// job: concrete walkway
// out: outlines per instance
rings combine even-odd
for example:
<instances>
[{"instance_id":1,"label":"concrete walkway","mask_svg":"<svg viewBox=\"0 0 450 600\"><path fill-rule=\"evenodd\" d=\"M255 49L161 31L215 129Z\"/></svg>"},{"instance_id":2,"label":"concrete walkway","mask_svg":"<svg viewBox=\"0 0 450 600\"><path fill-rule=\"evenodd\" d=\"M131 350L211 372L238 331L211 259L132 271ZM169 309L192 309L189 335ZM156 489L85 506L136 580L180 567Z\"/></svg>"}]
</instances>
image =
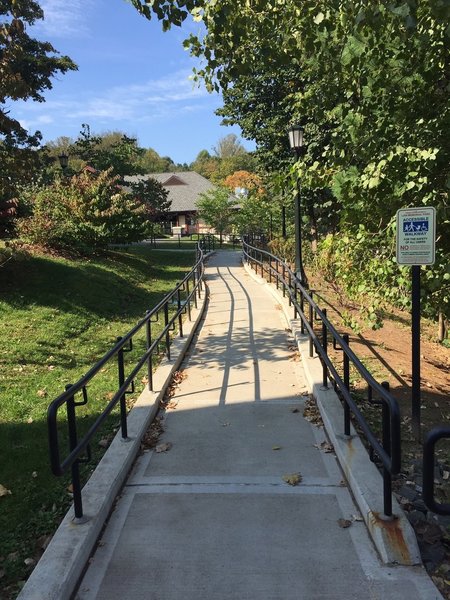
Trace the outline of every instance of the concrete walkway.
<instances>
[{"instance_id":1,"label":"concrete walkway","mask_svg":"<svg viewBox=\"0 0 450 600\"><path fill-rule=\"evenodd\" d=\"M394 567L381 564L333 454L324 452L325 432L303 418L303 407L308 397L304 375L280 306L266 288L243 271L238 253L220 252L210 259L207 271L210 300L205 320L183 366L185 375L167 411L161 441L173 444L167 452L148 451L140 457L116 506L75 598L79 600L243 600L436 599L441 597L421 567ZM286 483L282 477L299 473L301 480L295 487ZM348 528L340 527L340 518L352 522Z\"/></svg>"}]
</instances>

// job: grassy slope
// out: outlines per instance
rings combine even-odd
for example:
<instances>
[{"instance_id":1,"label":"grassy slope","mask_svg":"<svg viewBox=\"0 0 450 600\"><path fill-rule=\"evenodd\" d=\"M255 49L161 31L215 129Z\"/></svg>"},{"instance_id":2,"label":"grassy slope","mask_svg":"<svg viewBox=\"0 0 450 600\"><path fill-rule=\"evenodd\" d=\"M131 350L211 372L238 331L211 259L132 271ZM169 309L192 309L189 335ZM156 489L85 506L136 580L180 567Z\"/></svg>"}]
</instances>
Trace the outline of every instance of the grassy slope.
<instances>
[{"instance_id":1,"label":"grassy slope","mask_svg":"<svg viewBox=\"0 0 450 600\"><path fill-rule=\"evenodd\" d=\"M75 381L112 346L118 335L123 335L187 272L195 259L192 252L152 252L147 246L111 251L107 256L85 261L36 256L8 262L0 271L0 484L12 491L11 495L0 496L0 588L28 574L23 559L38 556L43 537L52 532L71 500L66 488L70 481L53 478L49 470L47 445L46 412L49 402L63 391L66 384ZM103 379L89 388L89 405L81 410L84 414L83 425L87 426L106 403L118 379L115 363L104 368ZM117 425L116 413L105 426L102 436L111 436ZM95 443L94 455L100 451ZM138 381L137 392L143 387Z\"/></svg>"}]
</instances>

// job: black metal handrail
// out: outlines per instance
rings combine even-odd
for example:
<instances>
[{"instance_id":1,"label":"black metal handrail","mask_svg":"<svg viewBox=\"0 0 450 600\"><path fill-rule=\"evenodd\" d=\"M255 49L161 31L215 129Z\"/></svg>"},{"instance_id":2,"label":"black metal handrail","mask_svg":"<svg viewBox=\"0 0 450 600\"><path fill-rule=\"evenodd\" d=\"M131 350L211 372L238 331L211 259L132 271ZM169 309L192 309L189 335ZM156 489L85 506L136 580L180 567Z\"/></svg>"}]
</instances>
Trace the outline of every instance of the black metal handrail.
<instances>
[{"instance_id":1,"label":"black metal handrail","mask_svg":"<svg viewBox=\"0 0 450 600\"><path fill-rule=\"evenodd\" d=\"M348 334L341 335L328 319L326 309L320 309L313 298L314 292L305 288L288 265L278 257L265 250L251 246L244 240L243 251L245 260L258 271L259 265L261 276L267 275L270 282L275 281L278 290L282 286L283 297L288 295L289 304L294 307L294 318L300 318L302 335L306 333L309 339L309 353L312 358L315 349L321 361L323 370L323 387L327 389L329 379L333 382L334 389L339 392L344 408L344 435L350 435L350 418L352 413L365 436L370 448L371 459L376 455L382 464L383 472L383 488L384 512L387 517L392 517L392 475L399 473L401 466L400 412L397 400L390 394L388 382L378 383L350 348ZM373 404L380 404L382 411L382 439L380 440L361 412L350 391L350 365L353 365L368 385L368 401ZM334 349L343 351L343 375L339 373L328 354L328 346L332 342ZM321 323L321 339L315 332L315 322ZM304 313L307 306L308 316Z\"/></svg>"},{"instance_id":2,"label":"black metal handrail","mask_svg":"<svg viewBox=\"0 0 450 600\"><path fill-rule=\"evenodd\" d=\"M75 383L66 386L66 390L48 406L47 419L51 470L55 476L61 476L71 468L75 518L82 521L83 513L79 465L87 460L81 456L86 453L88 461L90 457L90 441L117 404L120 405L121 436L123 440L128 440L126 394L134 392L134 379L142 368L147 364L148 382L148 389L153 392L153 379L152 360L153 354L159 352L160 346L164 344L166 354L170 360L170 333L175 330L177 320L179 335L183 338L183 316L186 312L190 321L192 302L196 308L203 291L205 248L206 244L200 242L197 246L196 262L188 274L153 308L147 311L144 317L124 336L117 338L116 344L82 377ZM88 399L87 385L104 367L107 363L117 356L119 387L109 402L84 435L82 439L78 439L76 407L87 404ZM133 337L144 328L146 336L146 350L126 377L125 375L124 353L133 350ZM66 405L69 446L69 454L61 460L60 444L58 430L58 410ZM161 314L163 315L163 329L153 338L151 324L158 322ZM82 398L79 402L75 400L76 395L81 393Z\"/></svg>"},{"instance_id":3,"label":"black metal handrail","mask_svg":"<svg viewBox=\"0 0 450 600\"><path fill-rule=\"evenodd\" d=\"M425 438L423 448L423 501L430 510L441 515L446 515L450 514L450 503L437 503L434 498L435 468L435 444L441 439L450 439L450 427L441 426L435 428L429 432Z\"/></svg>"}]
</instances>

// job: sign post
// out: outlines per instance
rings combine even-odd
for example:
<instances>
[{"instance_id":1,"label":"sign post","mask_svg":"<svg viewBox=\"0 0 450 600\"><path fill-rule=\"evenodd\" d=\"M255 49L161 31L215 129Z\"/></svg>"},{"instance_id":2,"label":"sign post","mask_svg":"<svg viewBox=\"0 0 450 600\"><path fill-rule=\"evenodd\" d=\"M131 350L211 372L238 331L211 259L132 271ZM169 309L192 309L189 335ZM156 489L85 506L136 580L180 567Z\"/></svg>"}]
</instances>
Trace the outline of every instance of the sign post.
<instances>
[{"instance_id":1,"label":"sign post","mask_svg":"<svg viewBox=\"0 0 450 600\"><path fill-rule=\"evenodd\" d=\"M415 208L397 210L397 263L403 265L410 265L412 269L412 306L411 321L412 343L412 423L413 435L419 442L421 438L420 424L421 416L420 412L421 398L420 349L420 320L421 316L420 301L420 271L421 265L433 265L435 260L435 210L433 207Z\"/></svg>"}]
</instances>

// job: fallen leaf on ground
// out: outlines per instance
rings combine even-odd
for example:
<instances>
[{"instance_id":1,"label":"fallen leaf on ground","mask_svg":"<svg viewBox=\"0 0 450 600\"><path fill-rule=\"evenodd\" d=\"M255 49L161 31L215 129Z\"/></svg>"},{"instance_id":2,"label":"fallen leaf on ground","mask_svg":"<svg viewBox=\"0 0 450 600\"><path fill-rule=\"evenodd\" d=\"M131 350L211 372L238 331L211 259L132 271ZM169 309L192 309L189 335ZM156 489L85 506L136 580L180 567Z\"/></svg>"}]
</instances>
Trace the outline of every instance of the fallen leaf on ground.
<instances>
[{"instance_id":1,"label":"fallen leaf on ground","mask_svg":"<svg viewBox=\"0 0 450 600\"><path fill-rule=\"evenodd\" d=\"M305 402L305 406L304 410L303 415L305 419L318 427L323 427L323 422L321 417L320 412L317 406L314 398L311 395L308 400Z\"/></svg>"},{"instance_id":2,"label":"fallen leaf on ground","mask_svg":"<svg viewBox=\"0 0 450 600\"><path fill-rule=\"evenodd\" d=\"M302 481L302 477L300 473L293 473L291 474L287 474L282 477L283 481L287 483L292 486L296 486L297 485Z\"/></svg>"},{"instance_id":3,"label":"fallen leaf on ground","mask_svg":"<svg viewBox=\"0 0 450 600\"><path fill-rule=\"evenodd\" d=\"M25 565L28 566L32 566L36 565L36 560L32 558L26 558L24 561Z\"/></svg>"},{"instance_id":4,"label":"fallen leaf on ground","mask_svg":"<svg viewBox=\"0 0 450 600\"><path fill-rule=\"evenodd\" d=\"M166 452L171 449L173 443L167 442L159 444L155 447L155 452L158 453Z\"/></svg>"},{"instance_id":5,"label":"fallen leaf on ground","mask_svg":"<svg viewBox=\"0 0 450 600\"><path fill-rule=\"evenodd\" d=\"M292 408L291 411L293 413L298 413L300 412L298 408Z\"/></svg>"},{"instance_id":6,"label":"fallen leaf on ground","mask_svg":"<svg viewBox=\"0 0 450 600\"><path fill-rule=\"evenodd\" d=\"M334 451L334 446L331 444L325 441L321 442L323 443L318 444L314 444L314 447L318 449L323 451L325 453L333 453Z\"/></svg>"},{"instance_id":7,"label":"fallen leaf on ground","mask_svg":"<svg viewBox=\"0 0 450 600\"><path fill-rule=\"evenodd\" d=\"M174 383L180 383L187 378L187 372L185 371L176 371L174 374L172 379Z\"/></svg>"},{"instance_id":8,"label":"fallen leaf on ground","mask_svg":"<svg viewBox=\"0 0 450 600\"><path fill-rule=\"evenodd\" d=\"M338 520L338 525L342 528L347 528L351 526L352 522L351 520L341 518L339 519Z\"/></svg>"},{"instance_id":9,"label":"fallen leaf on ground","mask_svg":"<svg viewBox=\"0 0 450 600\"><path fill-rule=\"evenodd\" d=\"M37 391L37 396L40 397L46 397L47 395L47 391L45 389L41 389Z\"/></svg>"},{"instance_id":10,"label":"fallen leaf on ground","mask_svg":"<svg viewBox=\"0 0 450 600\"><path fill-rule=\"evenodd\" d=\"M279 450L282 448L279 446L274 446L273 445L272 450L277 451L275 450Z\"/></svg>"},{"instance_id":11,"label":"fallen leaf on ground","mask_svg":"<svg viewBox=\"0 0 450 600\"><path fill-rule=\"evenodd\" d=\"M0 483L0 497L10 495L13 493L8 489L2 485Z\"/></svg>"}]
</instances>

